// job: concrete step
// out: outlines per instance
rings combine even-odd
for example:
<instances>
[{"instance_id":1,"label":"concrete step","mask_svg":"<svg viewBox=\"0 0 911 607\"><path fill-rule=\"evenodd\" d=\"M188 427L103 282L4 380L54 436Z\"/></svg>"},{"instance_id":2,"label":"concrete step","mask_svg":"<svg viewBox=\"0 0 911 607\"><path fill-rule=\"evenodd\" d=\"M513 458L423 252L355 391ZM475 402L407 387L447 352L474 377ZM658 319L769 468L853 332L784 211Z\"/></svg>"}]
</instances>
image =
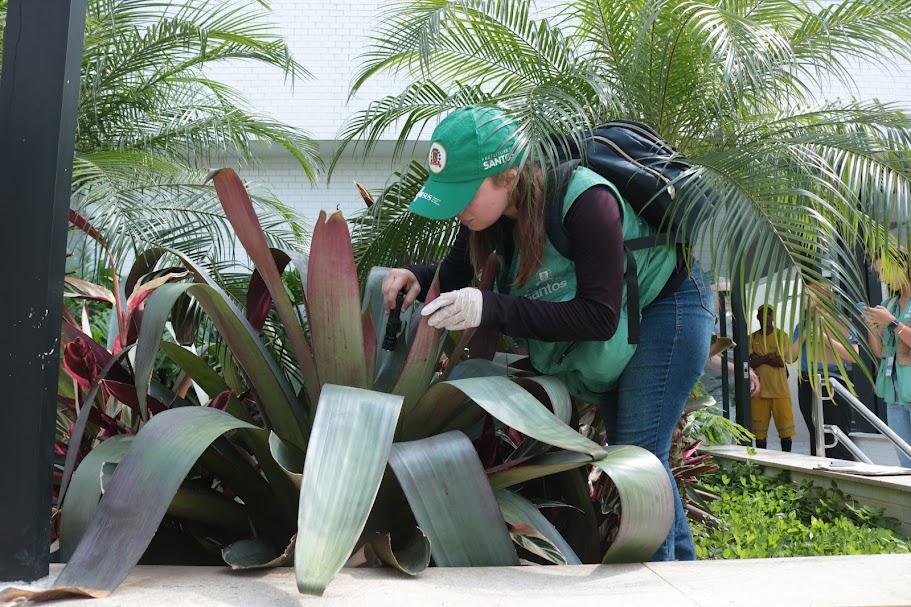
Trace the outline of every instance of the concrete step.
<instances>
[{"instance_id":1,"label":"concrete step","mask_svg":"<svg viewBox=\"0 0 911 607\"><path fill-rule=\"evenodd\" d=\"M343 569L321 598L298 595L293 569L276 569L263 572L232 573L226 568L204 567L137 567L119 589L107 598L66 601L65 607L176 607L214 605L244 607L262 605L285 607L304 605L406 607L410 606L485 607L489 606L548 607L605 604L615 607L637 607L660 605L713 607L728 606L853 606L911 605L911 555L878 555L777 559L682 562L595 566L480 568L431 568L414 579L381 569ZM54 565L51 573L56 576L62 566Z\"/></svg>"},{"instance_id":2,"label":"concrete step","mask_svg":"<svg viewBox=\"0 0 911 607\"><path fill-rule=\"evenodd\" d=\"M895 446L884 436L878 433L852 432L849 436L865 454L876 464L898 466L899 462Z\"/></svg>"}]
</instances>

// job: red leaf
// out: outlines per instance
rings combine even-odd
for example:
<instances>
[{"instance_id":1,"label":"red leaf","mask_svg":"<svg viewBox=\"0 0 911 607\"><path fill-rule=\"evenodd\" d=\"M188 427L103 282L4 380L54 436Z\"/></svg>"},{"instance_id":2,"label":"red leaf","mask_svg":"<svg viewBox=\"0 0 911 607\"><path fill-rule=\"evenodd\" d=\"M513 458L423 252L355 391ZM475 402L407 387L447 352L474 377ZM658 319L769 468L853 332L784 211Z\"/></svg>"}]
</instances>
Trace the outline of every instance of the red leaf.
<instances>
[{"instance_id":1,"label":"red leaf","mask_svg":"<svg viewBox=\"0 0 911 607\"><path fill-rule=\"evenodd\" d=\"M307 281L308 316L314 353L321 382L370 389L372 381L364 350L365 341L357 274L348 226L341 213L335 212L328 216L321 211L312 235Z\"/></svg>"},{"instance_id":2,"label":"red leaf","mask_svg":"<svg viewBox=\"0 0 911 607\"><path fill-rule=\"evenodd\" d=\"M94 239L106 248L109 246L100 232L84 217L72 209L69 209L68 214L69 222L76 227Z\"/></svg>"},{"instance_id":3,"label":"red leaf","mask_svg":"<svg viewBox=\"0 0 911 607\"><path fill-rule=\"evenodd\" d=\"M242 181L233 169L227 168L214 172L211 176L214 182L217 194L227 217L235 231L235 233L261 275L272 297L278 314L284 324L285 330L298 361L311 405L315 407L318 400L320 383L317 365L295 310L282 282L274 259L248 193ZM315 247L316 233L311 247Z\"/></svg>"},{"instance_id":4,"label":"red leaf","mask_svg":"<svg viewBox=\"0 0 911 607\"><path fill-rule=\"evenodd\" d=\"M261 332L272 304L272 296L261 274L258 269L253 272L247 294L246 305L247 319L256 332ZM283 273L285 269L291 260L287 253L278 249L271 249L279 274Z\"/></svg>"},{"instance_id":5,"label":"red leaf","mask_svg":"<svg viewBox=\"0 0 911 607\"><path fill-rule=\"evenodd\" d=\"M64 368L83 390L89 390L91 386L103 367L98 361L95 354L87 344L85 339L79 337L65 345L63 350Z\"/></svg>"},{"instance_id":6,"label":"red leaf","mask_svg":"<svg viewBox=\"0 0 911 607\"><path fill-rule=\"evenodd\" d=\"M506 431L507 435L513 442L517 446L521 444L525 439L525 435L518 431L510 427L508 427Z\"/></svg>"},{"instance_id":7,"label":"red leaf","mask_svg":"<svg viewBox=\"0 0 911 607\"><path fill-rule=\"evenodd\" d=\"M440 340L442 331L435 329L428 324L429 317L420 316L417 331L398 380L392 393L404 396L403 415L414 405L427 389L433 377L439 358ZM438 277L432 283L424 304L428 304L438 297L440 293Z\"/></svg>"},{"instance_id":8,"label":"red leaf","mask_svg":"<svg viewBox=\"0 0 911 607\"><path fill-rule=\"evenodd\" d=\"M72 209L69 209L68 216L70 223L97 241L105 251L108 258L113 281L113 287L114 305L117 312L117 316L119 331L121 333L125 333L123 303L120 296L120 287L119 278L117 274L117 266L106 241L100 232L84 217Z\"/></svg>"},{"instance_id":9,"label":"red leaf","mask_svg":"<svg viewBox=\"0 0 911 607\"><path fill-rule=\"evenodd\" d=\"M102 380L102 386L106 395L111 396L138 412L140 409L135 386L132 382L127 383L109 380ZM159 413L167 409L165 405L151 396L147 396L149 410L154 414Z\"/></svg>"},{"instance_id":10,"label":"red leaf","mask_svg":"<svg viewBox=\"0 0 911 607\"><path fill-rule=\"evenodd\" d=\"M226 410L232 396L232 392L230 390L226 390L216 395L210 402L208 406L222 411Z\"/></svg>"},{"instance_id":11,"label":"red leaf","mask_svg":"<svg viewBox=\"0 0 911 607\"><path fill-rule=\"evenodd\" d=\"M364 347L364 353L369 377L372 381L375 376L375 370L377 343L377 337L370 314L365 312L362 316Z\"/></svg>"},{"instance_id":12,"label":"red leaf","mask_svg":"<svg viewBox=\"0 0 911 607\"><path fill-rule=\"evenodd\" d=\"M97 427L101 428L102 432L106 432L110 434L125 434L130 433L130 430L124 427L111 417L94 407L90 413L89 420ZM58 402L74 412L76 411L75 400L58 396Z\"/></svg>"},{"instance_id":13,"label":"red leaf","mask_svg":"<svg viewBox=\"0 0 911 607\"><path fill-rule=\"evenodd\" d=\"M62 324L61 337L61 342L64 347L77 339L81 338L84 346L91 352L97 365L99 370L104 367L113 355L84 333L77 327L67 322ZM109 371L107 378L114 380L124 382L132 383L132 376L122 365L118 363Z\"/></svg>"},{"instance_id":14,"label":"red leaf","mask_svg":"<svg viewBox=\"0 0 911 607\"><path fill-rule=\"evenodd\" d=\"M499 442L492 416L487 415L481 435L473 443L484 468L488 468L495 465Z\"/></svg>"}]
</instances>

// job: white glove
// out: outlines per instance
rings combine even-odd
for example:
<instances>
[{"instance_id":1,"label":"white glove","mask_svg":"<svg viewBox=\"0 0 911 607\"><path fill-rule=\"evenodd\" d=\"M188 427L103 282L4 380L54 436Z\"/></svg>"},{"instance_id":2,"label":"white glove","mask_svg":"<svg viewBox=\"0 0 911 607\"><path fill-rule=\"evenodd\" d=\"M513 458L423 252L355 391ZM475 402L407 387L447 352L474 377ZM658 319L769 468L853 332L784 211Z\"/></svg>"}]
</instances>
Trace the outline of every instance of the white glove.
<instances>
[{"instance_id":1,"label":"white glove","mask_svg":"<svg viewBox=\"0 0 911 607\"><path fill-rule=\"evenodd\" d=\"M480 290L473 288L465 288L454 291L443 293L421 309L421 316L430 316L428 323L432 328L451 330L455 331L478 327L481 322L483 303L483 296Z\"/></svg>"}]
</instances>

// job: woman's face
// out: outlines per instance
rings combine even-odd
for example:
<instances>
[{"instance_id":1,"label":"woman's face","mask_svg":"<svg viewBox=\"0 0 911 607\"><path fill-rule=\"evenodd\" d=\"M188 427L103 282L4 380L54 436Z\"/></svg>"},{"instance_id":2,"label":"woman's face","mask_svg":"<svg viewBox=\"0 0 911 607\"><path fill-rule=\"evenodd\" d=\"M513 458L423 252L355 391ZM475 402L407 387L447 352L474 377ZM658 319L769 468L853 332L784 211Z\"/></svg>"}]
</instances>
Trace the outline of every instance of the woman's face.
<instances>
[{"instance_id":1,"label":"woman's face","mask_svg":"<svg viewBox=\"0 0 911 607\"><path fill-rule=\"evenodd\" d=\"M514 218L515 209L510 203L510 195L512 191L516 173L515 169L510 169L502 175L489 176L483 182L470 203L458 216L461 223L465 225L472 231L481 231L493 225L505 214Z\"/></svg>"}]
</instances>

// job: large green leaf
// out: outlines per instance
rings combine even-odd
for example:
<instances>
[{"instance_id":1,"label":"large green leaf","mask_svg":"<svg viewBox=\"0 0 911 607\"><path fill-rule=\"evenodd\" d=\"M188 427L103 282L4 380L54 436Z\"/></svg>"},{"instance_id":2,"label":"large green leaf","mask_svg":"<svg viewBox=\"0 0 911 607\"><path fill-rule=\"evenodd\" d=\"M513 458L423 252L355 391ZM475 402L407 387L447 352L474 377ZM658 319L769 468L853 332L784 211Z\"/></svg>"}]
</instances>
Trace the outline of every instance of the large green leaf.
<instances>
[{"instance_id":1,"label":"large green leaf","mask_svg":"<svg viewBox=\"0 0 911 607\"><path fill-rule=\"evenodd\" d=\"M61 559L65 562L69 560L89 525L102 495L102 470L105 463L120 461L131 445L132 434L112 437L95 446L81 462L73 474L69 488L61 506L59 534Z\"/></svg>"},{"instance_id":2,"label":"large green leaf","mask_svg":"<svg viewBox=\"0 0 911 607\"><path fill-rule=\"evenodd\" d=\"M567 451L558 451L537 456L526 461L516 460L488 471L490 484L495 489L504 489L524 482L592 464L592 457L586 454Z\"/></svg>"},{"instance_id":3,"label":"large green leaf","mask_svg":"<svg viewBox=\"0 0 911 607\"><path fill-rule=\"evenodd\" d=\"M296 540L292 540L284 551L278 551L268 542L260 538L256 538L237 541L222 549L222 556L225 562L234 570L244 570L268 568L289 566L293 565L293 556Z\"/></svg>"},{"instance_id":4,"label":"large green leaf","mask_svg":"<svg viewBox=\"0 0 911 607\"><path fill-rule=\"evenodd\" d=\"M490 484L496 489L503 489L527 481L592 464L603 470L615 485L620 496L621 504L620 528L614 541L604 557L605 562L632 562L648 560L664 540L673 522L674 511L673 488L663 465L654 455L642 448L626 445L605 447L606 454L603 458L593 461L583 454L566 451L547 453L523 462L512 462L488 472Z\"/></svg>"},{"instance_id":5,"label":"large green leaf","mask_svg":"<svg viewBox=\"0 0 911 607\"><path fill-rule=\"evenodd\" d=\"M628 445L608 446L606 457L593 463L605 472L617 488L621 502L620 528L614 541L603 558L605 563L624 562L641 562L649 560L665 539L674 522L674 490L666 470L660 461L654 455L642 448Z\"/></svg>"},{"instance_id":6,"label":"large green leaf","mask_svg":"<svg viewBox=\"0 0 911 607\"><path fill-rule=\"evenodd\" d=\"M377 494L391 449L394 432L402 404L401 397L352 387L323 384L305 461L302 481L295 564L298 589L304 593L322 595L327 585L348 559L363 530Z\"/></svg>"},{"instance_id":7,"label":"large green leaf","mask_svg":"<svg viewBox=\"0 0 911 607\"><path fill-rule=\"evenodd\" d=\"M399 335L393 350L387 350L382 347L385 336L386 323L388 319L388 314L385 310L382 294L382 283L390 268L375 267L370 270L364 290L362 306L362 312L369 315L376 334L376 345L374 387L378 391L388 392L392 391L398 379L408 354L408 335L411 321L415 316L415 305L401 312L400 319L404 328Z\"/></svg>"},{"instance_id":8,"label":"large green leaf","mask_svg":"<svg viewBox=\"0 0 911 607\"><path fill-rule=\"evenodd\" d=\"M526 389L542 402L549 404L555 416L565 424L570 424L573 412L572 399L566 386L562 381L555 377L543 376L534 376L523 378L515 378L515 382Z\"/></svg>"},{"instance_id":9,"label":"large green leaf","mask_svg":"<svg viewBox=\"0 0 911 607\"><path fill-rule=\"evenodd\" d=\"M217 372L212 369L203 357L199 356L181 345L161 340L160 347L164 353L196 382L209 397L213 398L219 394L228 390L228 386Z\"/></svg>"},{"instance_id":10,"label":"large green leaf","mask_svg":"<svg viewBox=\"0 0 911 607\"><path fill-rule=\"evenodd\" d=\"M431 545L429 540L420 528L416 528L411 535L394 543L392 533L373 533L369 538L370 546L378 557L387 565L403 573L413 576L423 571L429 566L431 558Z\"/></svg>"},{"instance_id":11,"label":"large green leaf","mask_svg":"<svg viewBox=\"0 0 911 607\"><path fill-rule=\"evenodd\" d=\"M536 397L540 402L548 404L555 415L566 424L570 424L572 417L572 400L564 383L555 377L531 377L517 378L513 380ZM550 445L527 437L507 459L518 459L535 456L544 453L550 449Z\"/></svg>"},{"instance_id":12,"label":"large green leaf","mask_svg":"<svg viewBox=\"0 0 911 607\"><path fill-rule=\"evenodd\" d=\"M280 319L297 358L311 404L318 398L320 384L316 364L297 313L281 279L280 273L244 184L233 169L227 168L215 172L211 177L214 182L217 194L227 217L234 228L235 233L254 263L271 296ZM319 247L317 240L318 231L314 234L313 247Z\"/></svg>"},{"instance_id":13,"label":"large green leaf","mask_svg":"<svg viewBox=\"0 0 911 607\"><path fill-rule=\"evenodd\" d=\"M436 385L427 392L423 398L431 402L436 399L452 402L459 401L459 394L475 403L500 421L526 435L544 443L565 449L589 454L593 459L604 455L604 449L580 434L550 412L547 407L516 383L506 377L475 377L444 382ZM419 406L407 420L408 429L419 428L431 434L445 419L434 419L433 409L428 406Z\"/></svg>"},{"instance_id":14,"label":"large green leaf","mask_svg":"<svg viewBox=\"0 0 911 607\"><path fill-rule=\"evenodd\" d=\"M367 389L373 387L373 361L366 360L359 288L347 223L340 212L333 213L328 217L321 211L312 237L307 282L307 308L314 353L320 380L324 384L348 385Z\"/></svg>"},{"instance_id":15,"label":"large green leaf","mask_svg":"<svg viewBox=\"0 0 911 607\"><path fill-rule=\"evenodd\" d=\"M292 446L285 443L273 432L269 433L268 444L271 458L277 463L287 477L296 487L299 493L302 480L305 456L304 452L298 450Z\"/></svg>"},{"instance_id":16,"label":"large green leaf","mask_svg":"<svg viewBox=\"0 0 911 607\"><path fill-rule=\"evenodd\" d=\"M266 432L246 433L237 434L230 442L225 436L215 440L210 448L203 453L199 460L201 466L220 480L221 484L234 492L243 503L257 533L267 538L278 547L283 547L294 532L296 499L296 492L285 476L272 466L266 445ZM250 457L237 443L244 443L256 457L256 463L251 462Z\"/></svg>"},{"instance_id":17,"label":"large green leaf","mask_svg":"<svg viewBox=\"0 0 911 607\"><path fill-rule=\"evenodd\" d=\"M486 359L468 359L454 366L449 372L448 380L453 380L480 377L511 377L511 370L505 365Z\"/></svg>"},{"instance_id":18,"label":"large green leaf","mask_svg":"<svg viewBox=\"0 0 911 607\"><path fill-rule=\"evenodd\" d=\"M448 430L464 430L475 425L483 419L484 411L471 403L470 398L460 391L434 388L426 392L402 419L397 439L410 440L425 437ZM473 377L505 377L508 373L507 368L487 360L479 359L469 359L459 364L452 371L449 377L461 379Z\"/></svg>"},{"instance_id":19,"label":"large green leaf","mask_svg":"<svg viewBox=\"0 0 911 607\"><path fill-rule=\"evenodd\" d=\"M124 580L151 540L176 492L192 466L213 441L226 432L240 429L261 432L259 429L220 411L203 407L182 407L156 414L133 439L130 449L122 459L81 542L49 591L52 596L61 593L90 596L106 596ZM49 596L37 590L32 597Z\"/></svg>"},{"instance_id":20,"label":"large green leaf","mask_svg":"<svg viewBox=\"0 0 911 607\"><path fill-rule=\"evenodd\" d=\"M440 359L441 351L441 337L442 331L432 328L428 323L428 317L418 316L416 322L412 312L412 321L417 323L416 335L411 345L399 378L392 392L405 397L405 404L403 410L403 420L416 404L431 382ZM427 295L425 303L431 303L439 294L439 279L435 277Z\"/></svg>"},{"instance_id":21,"label":"large green leaf","mask_svg":"<svg viewBox=\"0 0 911 607\"><path fill-rule=\"evenodd\" d=\"M147 301L139 338L137 344L135 367L137 394L143 403L166 320L177 298L185 293L194 297L200 303L220 332L231 351L243 368L256 390L259 401L269 421L281 438L303 449L306 444L306 430L308 426L306 415L274 360L244 316L222 290L209 284L167 284L158 288Z\"/></svg>"},{"instance_id":22,"label":"large green leaf","mask_svg":"<svg viewBox=\"0 0 911 607\"><path fill-rule=\"evenodd\" d=\"M294 480L272 455L271 442L272 437L280 441L274 433L270 432L268 436L264 433L245 433L241 438L246 447L255 457L260 466L263 475L268 481L269 488L272 494L270 498L271 503L262 505L261 509L264 513L269 512L275 519L276 511L282 514L282 518L290 522L290 526L296 529L296 523L300 484L294 482Z\"/></svg>"},{"instance_id":23,"label":"large green leaf","mask_svg":"<svg viewBox=\"0 0 911 607\"><path fill-rule=\"evenodd\" d=\"M495 495L506 522L516 528L528 527L545 538L558 553L559 564L576 565L581 563L579 558L557 530L540 511L535 504L518 494L507 490L499 490Z\"/></svg>"},{"instance_id":24,"label":"large green leaf","mask_svg":"<svg viewBox=\"0 0 911 607\"><path fill-rule=\"evenodd\" d=\"M389 461L406 496L419 526L430 538L433 560L439 566L498 566L518 564L518 560L504 521L474 448L465 435L459 432L450 432L422 440L395 444Z\"/></svg>"},{"instance_id":25,"label":"large green leaf","mask_svg":"<svg viewBox=\"0 0 911 607\"><path fill-rule=\"evenodd\" d=\"M250 521L244 505L233 499L228 498L212 489L203 489L196 487L179 487L167 508L167 515L202 524L212 528L222 528L234 533L242 533L249 530ZM118 466L118 462L110 461L104 463L101 470L101 485L102 493L107 492Z\"/></svg>"}]
</instances>

